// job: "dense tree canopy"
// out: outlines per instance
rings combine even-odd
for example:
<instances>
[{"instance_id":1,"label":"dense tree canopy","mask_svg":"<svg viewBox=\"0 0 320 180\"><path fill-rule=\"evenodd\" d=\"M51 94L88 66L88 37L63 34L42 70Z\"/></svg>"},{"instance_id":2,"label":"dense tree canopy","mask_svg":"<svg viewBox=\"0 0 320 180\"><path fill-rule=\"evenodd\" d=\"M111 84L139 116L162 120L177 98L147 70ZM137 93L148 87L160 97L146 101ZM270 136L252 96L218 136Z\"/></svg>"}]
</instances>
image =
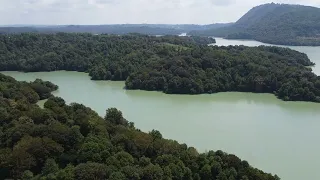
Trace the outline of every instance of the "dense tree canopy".
<instances>
[{"instance_id":1,"label":"dense tree canopy","mask_svg":"<svg viewBox=\"0 0 320 180\"><path fill-rule=\"evenodd\" d=\"M171 94L188 94L211 93L226 91L257 92L264 93L273 93L283 100L312 101L319 102L320 92L319 86L320 80L310 69L305 67L305 65L311 64L306 55L287 49L272 47L260 47L250 48L242 46L236 47L228 46L230 47L220 47L200 48L192 51L181 53L177 56L162 59L155 63L150 63L143 69L131 74L126 81L127 88L132 89L159 90Z\"/></svg>"},{"instance_id":2,"label":"dense tree canopy","mask_svg":"<svg viewBox=\"0 0 320 180\"><path fill-rule=\"evenodd\" d=\"M241 18L233 25L216 29L202 30L190 32L190 34L196 35L219 36L231 39L254 39L262 42L283 45L295 45L320 46L320 8L298 5L276 4L272 3L258 6L253 8Z\"/></svg>"},{"instance_id":3,"label":"dense tree canopy","mask_svg":"<svg viewBox=\"0 0 320 180\"><path fill-rule=\"evenodd\" d=\"M137 89L162 91L166 93L187 94L213 93L227 91L257 92L264 93L273 93L283 100L306 101L320 102L320 78L313 73L307 66L314 65L305 54L285 48L259 46L261 47L230 46L226 47L208 46L206 44L214 42L214 39L197 37L188 37L168 36L156 37L134 34L122 36L108 35L74 34L60 33L56 34L36 34L0 35L0 70L37 71L46 71L63 70L88 72L93 80L126 80L126 88L131 89Z\"/></svg>"},{"instance_id":4,"label":"dense tree canopy","mask_svg":"<svg viewBox=\"0 0 320 180\"><path fill-rule=\"evenodd\" d=\"M141 132L125 119L120 111L114 108L108 109L104 118L100 117L97 113L81 104L73 103L68 106L62 98L54 97L49 93L50 97L42 110L36 103L43 94L32 87L36 84L44 89L50 88L50 92L57 88L50 83L39 80L29 83L16 81L12 78L0 74L0 179L45 180L102 180L106 179L113 180L137 179L148 180L154 179L177 180L199 179L218 180L230 179L241 180L279 180L278 176L265 173L250 166L248 162L240 159L236 156L219 151L210 151L206 153L199 153L193 148L172 140L164 139L159 131L154 130L148 133Z\"/></svg>"}]
</instances>

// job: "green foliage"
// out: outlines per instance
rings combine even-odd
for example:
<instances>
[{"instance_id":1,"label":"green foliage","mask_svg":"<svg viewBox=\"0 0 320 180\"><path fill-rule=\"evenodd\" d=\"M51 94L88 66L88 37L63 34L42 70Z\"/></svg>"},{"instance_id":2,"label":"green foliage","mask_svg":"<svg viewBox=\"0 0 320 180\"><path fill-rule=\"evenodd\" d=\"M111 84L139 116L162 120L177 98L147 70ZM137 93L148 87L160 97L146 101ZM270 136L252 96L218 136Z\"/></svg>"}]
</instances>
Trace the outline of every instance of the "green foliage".
<instances>
[{"instance_id":1,"label":"green foliage","mask_svg":"<svg viewBox=\"0 0 320 180\"><path fill-rule=\"evenodd\" d=\"M305 54L286 48L260 46L258 47L230 46L226 47L208 46L203 44L211 43L214 39L194 36L189 37L167 36L157 37L134 34L120 36L112 35L101 35L79 34L58 33L56 34L28 34L0 35L0 41L5 47L4 53L0 57L0 70L43 71L63 70L88 72L93 80L103 80L126 81L126 89L138 89L154 91L160 91L170 94L196 94L232 91L267 93L273 93L283 100L320 102L320 79L307 66L314 65ZM26 100L32 103L40 99L50 98L50 93L58 88L50 82L42 81L38 79L24 87L22 93L16 94L7 90L0 91L3 97L7 98L12 96L16 99L27 96ZM56 108L51 108L55 113L56 118L62 123L71 122L71 118L67 116L67 111L60 107L65 103L56 99L57 105L51 101L46 103L48 107L57 106ZM120 111L111 108L107 110L106 121L120 125L129 125ZM81 133L85 135L90 132L88 118L85 113L80 110L72 120L80 127ZM23 110L27 107L21 102L17 105ZM38 95L32 93L32 88ZM45 114L35 114L40 117ZM5 79L10 83L11 79Z\"/></svg>"},{"instance_id":2,"label":"green foliage","mask_svg":"<svg viewBox=\"0 0 320 180\"><path fill-rule=\"evenodd\" d=\"M58 88L59 87L55 85L50 82L46 81L42 81L41 79L37 79L32 83L30 83L31 88L34 89L34 90L39 96L41 100L44 99L46 99L50 97L51 96L51 92L57 90Z\"/></svg>"},{"instance_id":3,"label":"green foliage","mask_svg":"<svg viewBox=\"0 0 320 180\"><path fill-rule=\"evenodd\" d=\"M212 179L211 168L211 166L207 164L203 166L200 171L200 175L201 179L205 180L209 180Z\"/></svg>"},{"instance_id":4,"label":"green foliage","mask_svg":"<svg viewBox=\"0 0 320 180\"><path fill-rule=\"evenodd\" d=\"M23 87L21 90L23 94L27 99L27 101L34 104L35 103L39 101L40 99L39 95L30 87Z\"/></svg>"},{"instance_id":5,"label":"green foliage","mask_svg":"<svg viewBox=\"0 0 320 180\"><path fill-rule=\"evenodd\" d=\"M101 179L105 179L106 177L106 168L103 164L93 163L86 163L84 164L79 164L79 165L75 167L75 179L80 180L90 180L97 179L95 180Z\"/></svg>"},{"instance_id":6,"label":"green foliage","mask_svg":"<svg viewBox=\"0 0 320 180\"><path fill-rule=\"evenodd\" d=\"M196 149L172 140L164 139L159 131L153 130L149 133L145 133L128 126L128 122L124 119L121 112L115 108L108 109L105 118L100 117L97 113L84 105L73 103L68 106L62 98L54 97L49 93L49 98L43 109L28 100L29 93L24 93L24 87L29 87L33 83L19 82L0 74L0 87L5 96L0 98L0 107L4 113L0 122L0 179L43 180L90 180L111 179L120 180L129 179L136 180L165 179L180 180L203 179L221 179L278 180L278 177L253 168L245 161L241 161L238 157L219 151L199 154ZM17 106L18 102L26 108L22 109ZM30 93L34 94L36 91L31 89Z\"/></svg>"},{"instance_id":7,"label":"green foliage","mask_svg":"<svg viewBox=\"0 0 320 180\"><path fill-rule=\"evenodd\" d=\"M119 172L114 172L114 174L113 172L109 178L109 180L126 180L127 179L125 175L123 173Z\"/></svg>"},{"instance_id":8,"label":"green foliage","mask_svg":"<svg viewBox=\"0 0 320 180\"><path fill-rule=\"evenodd\" d=\"M150 158L148 158L144 156L140 158L139 161L139 166L144 167L150 164L151 164L151 162Z\"/></svg>"},{"instance_id":9,"label":"green foliage","mask_svg":"<svg viewBox=\"0 0 320 180\"><path fill-rule=\"evenodd\" d=\"M24 180L31 180L33 177L33 173L31 171L27 170L23 172L21 179Z\"/></svg>"},{"instance_id":10,"label":"green foliage","mask_svg":"<svg viewBox=\"0 0 320 180\"><path fill-rule=\"evenodd\" d=\"M123 113L115 108L109 108L106 112L105 120L115 124L127 126L128 124L128 122L123 118L122 114Z\"/></svg>"},{"instance_id":11,"label":"green foliage","mask_svg":"<svg viewBox=\"0 0 320 180\"><path fill-rule=\"evenodd\" d=\"M73 180L75 179L75 175L74 171L75 169L73 165L69 164L63 169L60 169L57 173L57 179L62 180Z\"/></svg>"},{"instance_id":12,"label":"green foliage","mask_svg":"<svg viewBox=\"0 0 320 180\"><path fill-rule=\"evenodd\" d=\"M226 47L202 47L178 56L174 59L172 58L164 59L157 63L148 64L148 68L140 70L130 75L126 81L126 88L131 89L158 90L170 94L192 94L211 93L231 91L266 93L273 93L283 100L298 101L308 101L319 102L320 90L316 85L319 77L312 72L311 69L304 67L309 64L313 64L306 55L286 48L269 47L263 46L257 47L230 46Z\"/></svg>"},{"instance_id":13,"label":"green foliage","mask_svg":"<svg viewBox=\"0 0 320 180\"><path fill-rule=\"evenodd\" d=\"M162 169L159 165L155 165L151 164L143 168L143 175L142 179L147 180L147 179L160 180L162 179L164 174Z\"/></svg>"},{"instance_id":14,"label":"green foliage","mask_svg":"<svg viewBox=\"0 0 320 180\"><path fill-rule=\"evenodd\" d=\"M149 133L153 138L154 140L158 139L162 139L162 135L159 131L155 130L153 130L150 132Z\"/></svg>"},{"instance_id":15,"label":"green foliage","mask_svg":"<svg viewBox=\"0 0 320 180\"><path fill-rule=\"evenodd\" d=\"M127 179L136 180L140 179L141 172L140 168L139 168L132 166L126 166L122 168L121 169L121 170L125 176L126 178Z\"/></svg>"},{"instance_id":16,"label":"green foliage","mask_svg":"<svg viewBox=\"0 0 320 180\"><path fill-rule=\"evenodd\" d=\"M42 168L42 173L43 175L47 175L52 173L53 174L57 172L58 172L59 168L59 167L56 163L54 159L48 159L45 163L43 169Z\"/></svg>"},{"instance_id":17,"label":"green foliage","mask_svg":"<svg viewBox=\"0 0 320 180\"><path fill-rule=\"evenodd\" d=\"M279 4L270 3L272 4L266 4L254 7L234 24L230 26L216 29L196 31L189 33L195 35L201 35L220 36L231 39L254 39L262 42L275 44L288 45L297 45L320 46L320 9L315 7L297 5Z\"/></svg>"},{"instance_id":18,"label":"green foliage","mask_svg":"<svg viewBox=\"0 0 320 180\"><path fill-rule=\"evenodd\" d=\"M113 156L120 162L120 165L121 167L133 165L134 161L133 157L128 153L123 151L119 152Z\"/></svg>"}]
</instances>

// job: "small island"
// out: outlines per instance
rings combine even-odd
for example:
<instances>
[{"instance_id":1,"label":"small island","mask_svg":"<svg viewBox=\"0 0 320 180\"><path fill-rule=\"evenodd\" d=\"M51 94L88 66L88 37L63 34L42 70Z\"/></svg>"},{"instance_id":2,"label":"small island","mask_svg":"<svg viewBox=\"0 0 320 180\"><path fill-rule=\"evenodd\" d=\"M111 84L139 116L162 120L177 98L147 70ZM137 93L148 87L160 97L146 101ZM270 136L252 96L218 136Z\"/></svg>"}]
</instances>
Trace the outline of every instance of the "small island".
<instances>
[{"instance_id":1,"label":"small island","mask_svg":"<svg viewBox=\"0 0 320 180\"><path fill-rule=\"evenodd\" d=\"M138 34L120 35L94 35L86 33L70 33L40 34L27 33L23 34L16 34L0 35L0 71L20 71L29 72L62 70L88 72L93 80L103 80L126 81L126 89L137 89L153 91L160 91L170 94L195 94L212 93L232 91L262 93L272 93L282 100L291 101L301 101L320 102L320 78L307 67L315 64L305 54L286 48L261 46L257 47L235 46L220 47L206 45L213 43L214 39L210 38L193 36L189 37L165 36L158 37Z\"/></svg>"}]
</instances>

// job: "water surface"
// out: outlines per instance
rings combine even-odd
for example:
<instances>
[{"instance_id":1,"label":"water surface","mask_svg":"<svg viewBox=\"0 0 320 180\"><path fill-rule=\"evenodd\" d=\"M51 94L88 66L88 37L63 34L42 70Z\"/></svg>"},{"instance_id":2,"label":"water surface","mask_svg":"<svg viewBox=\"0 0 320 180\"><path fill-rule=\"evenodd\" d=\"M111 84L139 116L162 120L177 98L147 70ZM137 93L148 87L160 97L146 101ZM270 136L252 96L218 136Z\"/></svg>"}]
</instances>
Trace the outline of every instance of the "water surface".
<instances>
[{"instance_id":1,"label":"water surface","mask_svg":"<svg viewBox=\"0 0 320 180\"><path fill-rule=\"evenodd\" d=\"M157 129L167 138L174 139L194 147L203 152L211 149L224 151L235 154L241 158L247 160L253 166L273 174L278 174L283 180L313 180L320 179L320 175L317 171L320 166L320 116L320 104L301 102L286 102L279 100L272 94L232 93L221 93L210 95L168 95L157 92L123 90L124 82L96 81L91 81L87 74L83 73L59 71L59 72L24 73L16 72L4 72L18 80L32 81L38 78L51 81L59 86L59 90L53 93L64 98L68 103L73 102L83 103L95 110L103 117L107 108L114 107L120 109L128 120L134 122L137 128L146 131ZM292 47L298 50L307 53L311 60L320 64L319 55L320 51L319 47ZM252 46L263 44L255 41L242 41L226 40L217 38L217 45L231 45L242 44ZM315 66L314 71L319 74L320 72L319 66Z\"/></svg>"},{"instance_id":2,"label":"water surface","mask_svg":"<svg viewBox=\"0 0 320 180\"><path fill-rule=\"evenodd\" d=\"M312 61L316 63L316 65L317 66L313 67L313 71L317 74L320 75L320 46L312 46L314 47L308 46L290 46L276 45L268 44L252 40L231 40L220 38L215 38L217 43L213 45L223 46L234 45L257 46L264 45L270 46L274 46L292 48L290 49L296 50L300 52L306 53L310 59Z\"/></svg>"}]
</instances>

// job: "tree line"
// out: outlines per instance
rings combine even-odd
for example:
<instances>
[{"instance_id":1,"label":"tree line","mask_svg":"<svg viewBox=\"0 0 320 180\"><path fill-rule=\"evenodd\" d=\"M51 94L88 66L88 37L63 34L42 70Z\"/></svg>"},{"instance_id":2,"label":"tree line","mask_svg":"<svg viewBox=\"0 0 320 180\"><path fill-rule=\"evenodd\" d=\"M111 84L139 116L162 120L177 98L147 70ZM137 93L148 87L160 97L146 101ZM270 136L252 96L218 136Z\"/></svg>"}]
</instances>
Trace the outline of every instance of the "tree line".
<instances>
[{"instance_id":1,"label":"tree line","mask_svg":"<svg viewBox=\"0 0 320 180\"><path fill-rule=\"evenodd\" d=\"M215 24L202 25L188 24L126 24L104 25L51 25L43 27L39 26L20 26L12 27L8 26L0 27L0 34L4 34L27 33L48 33L46 34L62 32L69 33L81 33L104 34L115 34L120 35L134 33L144 34L151 35L177 35L188 32L196 30L214 29L231 25L233 23L217 23Z\"/></svg>"},{"instance_id":2,"label":"tree line","mask_svg":"<svg viewBox=\"0 0 320 180\"><path fill-rule=\"evenodd\" d=\"M220 47L206 45L214 42L214 39L202 37L193 37L163 36L159 37L134 34L120 36L116 35L106 35L78 34L59 33L55 34L32 34L0 35L0 71L23 71L27 72L65 70L87 72L93 80L103 80L126 81L126 89L156 90L171 94L196 94L232 91L266 93L272 93L281 99L289 101L305 101L320 102L320 78L312 72L311 68L306 67L314 65L309 59L306 54L286 48L261 46L257 47L234 46Z\"/></svg>"}]
</instances>

